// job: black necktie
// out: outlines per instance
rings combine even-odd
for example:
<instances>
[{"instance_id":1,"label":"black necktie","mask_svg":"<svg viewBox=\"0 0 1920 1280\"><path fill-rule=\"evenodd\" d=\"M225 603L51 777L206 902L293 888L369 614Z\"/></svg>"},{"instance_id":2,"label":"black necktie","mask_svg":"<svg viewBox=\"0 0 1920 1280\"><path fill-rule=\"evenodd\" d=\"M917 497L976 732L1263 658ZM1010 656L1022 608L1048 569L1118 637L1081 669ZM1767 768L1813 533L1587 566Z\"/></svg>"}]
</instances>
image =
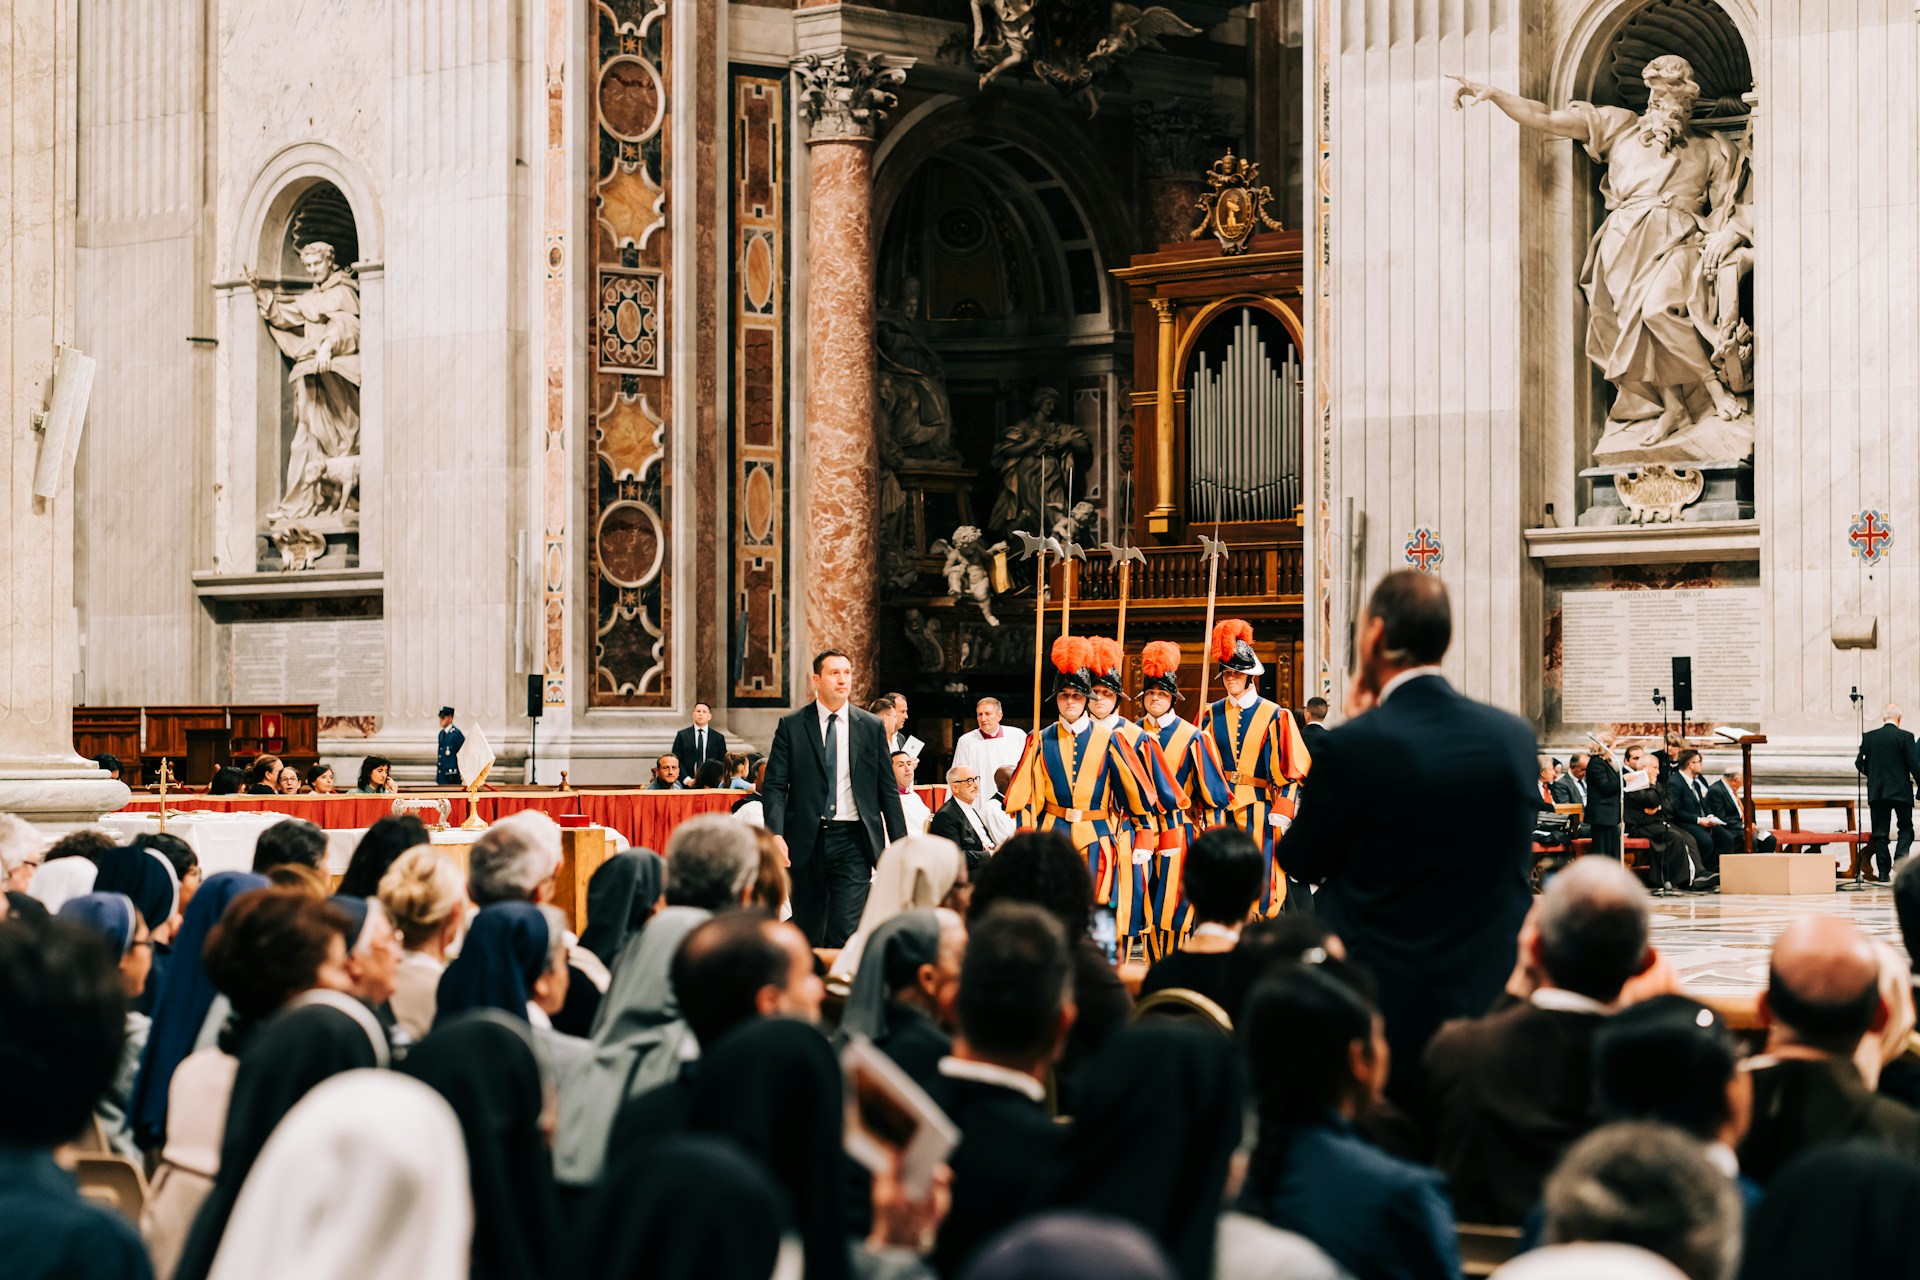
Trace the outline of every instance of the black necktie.
<instances>
[{"instance_id":1,"label":"black necktie","mask_svg":"<svg viewBox=\"0 0 1920 1280\"><path fill-rule=\"evenodd\" d=\"M705 745L705 728L697 730L696 738L696 755L697 761L704 761L705 757L704 751Z\"/></svg>"},{"instance_id":2,"label":"black necktie","mask_svg":"<svg viewBox=\"0 0 1920 1280\"><path fill-rule=\"evenodd\" d=\"M827 768L827 799L824 817L830 821L835 815L837 802L838 779L837 758L837 712L829 712L824 743Z\"/></svg>"}]
</instances>

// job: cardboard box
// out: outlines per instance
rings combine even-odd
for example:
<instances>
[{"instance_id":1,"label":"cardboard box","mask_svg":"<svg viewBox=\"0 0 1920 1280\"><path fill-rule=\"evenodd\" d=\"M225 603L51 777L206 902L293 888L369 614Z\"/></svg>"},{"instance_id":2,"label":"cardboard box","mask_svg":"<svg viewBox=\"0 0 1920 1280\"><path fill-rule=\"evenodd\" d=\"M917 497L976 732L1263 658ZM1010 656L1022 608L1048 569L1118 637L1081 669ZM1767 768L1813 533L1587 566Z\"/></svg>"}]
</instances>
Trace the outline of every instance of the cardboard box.
<instances>
[{"instance_id":1,"label":"cardboard box","mask_svg":"<svg viewBox=\"0 0 1920 1280\"><path fill-rule=\"evenodd\" d=\"M1835 893L1836 878L1832 857L1822 849L1813 853L1799 854L1724 854L1720 860L1722 894L1806 895Z\"/></svg>"}]
</instances>

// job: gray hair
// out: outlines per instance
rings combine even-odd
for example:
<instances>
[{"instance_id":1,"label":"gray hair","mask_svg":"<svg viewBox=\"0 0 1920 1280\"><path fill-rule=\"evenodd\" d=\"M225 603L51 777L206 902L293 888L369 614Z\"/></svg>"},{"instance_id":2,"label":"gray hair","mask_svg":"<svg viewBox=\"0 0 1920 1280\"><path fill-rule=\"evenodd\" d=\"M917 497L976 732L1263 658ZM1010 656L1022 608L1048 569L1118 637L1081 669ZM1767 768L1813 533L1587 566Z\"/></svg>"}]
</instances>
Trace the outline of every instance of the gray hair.
<instances>
[{"instance_id":1,"label":"gray hair","mask_svg":"<svg viewBox=\"0 0 1920 1280\"><path fill-rule=\"evenodd\" d=\"M1744 776L1743 768L1739 765L1731 765L1722 770L1722 776L1729 780L1741 780Z\"/></svg>"},{"instance_id":2,"label":"gray hair","mask_svg":"<svg viewBox=\"0 0 1920 1280\"><path fill-rule=\"evenodd\" d=\"M1707 1161L1702 1144L1669 1125L1630 1121L1601 1127L1573 1146L1544 1185L1543 1204L1545 1210L1544 1239L1546 1243L1619 1243L1641 1247L1666 1259L1693 1280L1728 1280L1734 1273L1741 1242L1741 1201L1732 1181Z\"/></svg>"},{"instance_id":3,"label":"gray hair","mask_svg":"<svg viewBox=\"0 0 1920 1280\"><path fill-rule=\"evenodd\" d=\"M989 696L979 698L976 702L976 711L982 706L991 704L996 710L1004 711L1000 698Z\"/></svg>"},{"instance_id":4,"label":"gray hair","mask_svg":"<svg viewBox=\"0 0 1920 1280\"><path fill-rule=\"evenodd\" d=\"M1580 857L1550 879L1539 900L1536 923L1541 962L1555 985L1609 1004L1616 999L1624 982L1639 970L1645 960L1650 922L1650 896L1631 872L1609 857Z\"/></svg>"},{"instance_id":5,"label":"gray hair","mask_svg":"<svg viewBox=\"0 0 1920 1280\"><path fill-rule=\"evenodd\" d=\"M473 843L469 860L469 894L475 904L482 907L502 901L531 900L540 884L554 875L561 862L559 826L548 816L536 810L523 810L494 823Z\"/></svg>"},{"instance_id":6,"label":"gray hair","mask_svg":"<svg viewBox=\"0 0 1920 1280\"><path fill-rule=\"evenodd\" d=\"M0 812L0 877L8 875L35 855L44 851L48 843L47 838L32 825L12 814Z\"/></svg>"},{"instance_id":7,"label":"gray hair","mask_svg":"<svg viewBox=\"0 0 1920 1280\"><path fill-rule=\"evenodd\" d=\"M564 968L567 963L567 920L563 910L550 904L541 904L537 907L547 927L549 939L549 952L546 971L551 972Z\"/></svg>"},{"instance_id":8,"label":"gray hair","mask_svg":"<svg viewBox=\"0 0 1920 1280\"><path fill-rule=\"evenodd\" d=\"M946 779L950 787L955 780L955 773L965 772L969 770L969 766L958 764L950 766L946 774ZM972 770L977 780L980 775L978 770Z\"/></svg>"},{"instance_id":9,"label":"gray hair","mask_svg":"<svg viewBox=\"0 0 1920 1280\"><path fill-rule=\"evenodd\" d=\"M674 829L663 852L666 860L665 899L668 905L697 907L717 911L739 903L758 871L758 847L750 826L728 814L712 813L689 818Z\"/></svg>"}]
</instances>

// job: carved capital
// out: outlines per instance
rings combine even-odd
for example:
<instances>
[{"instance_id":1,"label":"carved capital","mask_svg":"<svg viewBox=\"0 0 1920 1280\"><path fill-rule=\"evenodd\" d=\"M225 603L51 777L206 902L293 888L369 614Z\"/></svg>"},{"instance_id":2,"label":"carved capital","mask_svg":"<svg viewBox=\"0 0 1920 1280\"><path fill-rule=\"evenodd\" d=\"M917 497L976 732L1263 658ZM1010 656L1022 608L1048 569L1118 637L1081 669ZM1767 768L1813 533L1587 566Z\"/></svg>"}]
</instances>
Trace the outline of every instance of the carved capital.
<instances>
[{"instance_id":1,"label":"carved capital","mask_svg":"<svg viewBox=\"0 0 1920 1280\"><path fill-rule=\"evenodd\" d=\"M792 62L801 113L808 125L808 144L832 141L871 141L878 123L898 101L893 90L903 83L910 61L885 55L866 55L842 47L824 55L806 54Z\"/></svg>"},{"instance_id":2,"label":"carved capital","mask_svg":"<svg viewBox=\"0 0 1920 1280\"><path fill-rule=\"evenodd\" d=\"M1171 299L1163 298L1151 298L1149 301L1161 325L1171 325L1177 304Z\"/></svg>"}]
</instances>

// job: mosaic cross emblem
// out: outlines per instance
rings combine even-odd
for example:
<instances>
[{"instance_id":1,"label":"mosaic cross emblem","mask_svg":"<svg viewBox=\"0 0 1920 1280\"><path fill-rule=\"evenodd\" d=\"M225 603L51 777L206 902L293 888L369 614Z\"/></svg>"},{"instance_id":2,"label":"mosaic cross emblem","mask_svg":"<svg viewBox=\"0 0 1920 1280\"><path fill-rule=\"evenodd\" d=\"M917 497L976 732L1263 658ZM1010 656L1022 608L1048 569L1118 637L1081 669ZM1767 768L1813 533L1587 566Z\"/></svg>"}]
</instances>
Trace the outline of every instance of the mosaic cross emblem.
<instances>
[{"instance_id":1,"label":"mosaic cross emblem","mask_svg":"<svg viewBox=\"0 0 1920 1280\"><path fill-rule=\"evenodd\" d=\"M1444 553L1442 544L1428 527L1418 527L1405 544L1405 561L1423 573L1431 573L1443 559Z\"/></svg>"},{"instance_id":2,"label":"mosaic cross emblem","mask_svg":"<svg viewBox=\"0 0 1920 1280\"><path fill-rule=\"evenodd\" d=\"M1861 512L1850 524L1848 538L1852 554L1868 565L1876 564L1884 557L1893 539L1893 532L1885 517L1876 510L1869 509Z\"/></svg>"}]
</instances>

